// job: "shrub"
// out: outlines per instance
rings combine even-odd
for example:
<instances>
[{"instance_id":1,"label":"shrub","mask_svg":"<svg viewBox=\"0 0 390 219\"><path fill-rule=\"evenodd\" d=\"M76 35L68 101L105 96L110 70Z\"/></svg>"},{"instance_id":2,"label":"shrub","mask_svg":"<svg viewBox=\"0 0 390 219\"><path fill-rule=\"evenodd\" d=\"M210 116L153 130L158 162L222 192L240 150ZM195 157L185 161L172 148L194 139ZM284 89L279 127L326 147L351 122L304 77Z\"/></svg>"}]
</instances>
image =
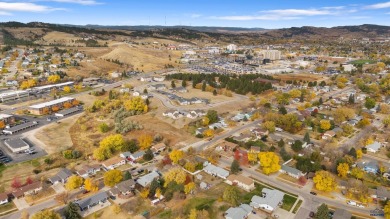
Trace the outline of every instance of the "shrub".
<instances>
[{"instance_id":1,"label":"shrub","mask_svg":"<svg viewBox=\"0 0 390 219\"><path fill-rule=\"evenodd\" d=\"M77 158L81 157L81 152L76 150L73 150L72 153L72 157L73 159L77 159Z\"/></svg>"},{"instance_id":2,"label":"shrub","mask_svg":"<svg viewBox=\"0 0 390 219\"><path fill-rule=\"evenodd\" d=\"M73 158L72 151L73 150L66 150L62 152L64 158L68 159L72 159Z\"/></svg>"},{"instance_id":3,"label":"shrub","mask_svg":"<svg viewBox=\"0 0 390 219\"><path fill-rule=\"evenodd\" d=\"M34 174L38 174L42 171L38 169L34 169L33 172Z\"/></svg>"},{"instance_id":4,"label":"shrub","mask_svg":"<svg viewBox=\"0 0 390 219\"><path fill-rule=\"evenodd\" d=\"M101 133L105 133L109 131L109 126L105 123L101 123L98 128L99 128L99 130Z\"/></svg>"},{"instance_id":5,"label":"shrub","mask_svg":"<svg viewBox=\"0 0 390 219\"><path fill-rule=\"evenodd\" d=\"M54 162L53 159L49 158L45 158L44 161L45 163L49 165L53 163Z\"/></svg>"}]
</instances>

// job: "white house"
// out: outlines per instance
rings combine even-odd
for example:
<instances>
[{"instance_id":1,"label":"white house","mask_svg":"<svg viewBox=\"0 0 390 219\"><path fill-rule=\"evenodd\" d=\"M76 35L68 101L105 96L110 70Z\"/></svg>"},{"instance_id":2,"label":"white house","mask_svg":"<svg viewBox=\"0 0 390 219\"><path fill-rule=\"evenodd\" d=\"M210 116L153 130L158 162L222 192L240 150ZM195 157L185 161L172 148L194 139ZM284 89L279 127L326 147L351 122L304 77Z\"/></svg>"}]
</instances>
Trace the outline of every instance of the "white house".
<instances>
[{"instance_id":1,"label":"white house","mask_svg":"<svg viewBox=\"0 0 390 219\"><path fill-rule=\"evenodd\" d=\"M262 191L262 197L256 195L252 197L250 205L251 206L257 209L259 208L265 210L272 212L273 211L280 205L281 205L283 201L284 193L278 190L272 190L267 188L263 188Z\"/></svg>"},{"instance_id":2,"label":"white house","mask_svg":"<svg viewBox=\"0 0 390 219\"><path fill-rule=\"evenodd\" d=\"M103 162L102 161L102 165L105 169L110 170L114 169L118 167L126 164L126 159L119 157L115 157L111 158Z\"/></svg>"},{"instance_id":3,"label":"white house","mask_svg":"<svg viewBox=\"0 0 390 219\"><path fill-rule=\"evenodd\" d=\"M205 172L213 176L217 176L226 180L229 175L229 171L226 170L220 167L214 165L210 163L206 163L205 167L203 169Z\"/></svg>"},{"instance_id":4,"label":"white house","mask_svg":"<svg viewBox=\"0 0 390 219\"><path fill-rule=\"evenodd\" d=\"M279 171L288 175L297 179L301 177L302 176L304 176L304 173L301 171L297 169L286 165L282 165L280 170Z\"/></svg>"},{"instance_id":5,"label":"white house","mask_svg":"<svg viewBox=\"0 0 390 219\"><path fill-rule=\"evenodd\" d=\"M165 80L165 77L161 76L162 77L153 77L153 81L157 82L161 82Z\"/></svg>"},{"instance_id":6,"label":"white house","mask_svg":"<svg viewBox=\"0 0 390 219\"><path fill-rule=\"evenodd\" d=\"M370 152L374 153L378 152L381 147L381 144L379 142L375 141L375 142L371 144L366 146L368 152Z\"/></svg>"},{"instance_id":7,"label":"white house","mask_svg":"<svg viewBox=\"0 0 390 219\"><path fill-rule=\"evenodd\" d=\"M101 170L101 166L98 164L94 164L96 165L84 165L78 170L76 172L78 175L84 178L87 178L94 175Z\"/></svg>"},{"instance_id":8,"label":"white house","mask_svg":"<svg viewBox=\"0 0 390 219\"><path fill-rule=\"evenodd\" d=\"M244 219L248 217L252 212L253 208L250 206L246 204L241 204L240 206L236 207L230 207L225 213L225 218L228 219Z\"/></svg>"},{"instance_id":9,"label":"white house","mask_svg":"<svg viewBox=\"0 0 390 219\"><path fill-rule=\"evenodd\" d=\"M237 50L237 45L233 44L229 44L226 48L227 50L233 52Z\"/></svg>"},{"instance_id":10,"label":"white house","mask_svg":"<svg viewBox=\"0 0 390 219\"><path fill-rule=\"evenodd\" d=\"M152 80L152 77L142 77L141 76L140 81L145 82L152 82L153 78Z\"/></svg>"},{"instance_id":11,"label":"white house","mask_svg":"<svg viewBox=\"0 0 390 219\"><path fill-rule=\"evenodd\" d=\"M0 193L0 205L1 205L5 204L9 202L8 199L8 195L5 193Z\"/></svg>"},{"instance_id":12,"label":"white house","mask_svg":"<svg viewBox=\"0 0 390 219\"><path fill-rule=\"evenodd\" d=\"M225 181L227 184L232 185L236 185L241 188L247 191L250 191L254 189L255 188L254 181L253 179L246 177L242 175L238 175L232 174L233 175L229 175Z\"/></svg>"}]
</instances>

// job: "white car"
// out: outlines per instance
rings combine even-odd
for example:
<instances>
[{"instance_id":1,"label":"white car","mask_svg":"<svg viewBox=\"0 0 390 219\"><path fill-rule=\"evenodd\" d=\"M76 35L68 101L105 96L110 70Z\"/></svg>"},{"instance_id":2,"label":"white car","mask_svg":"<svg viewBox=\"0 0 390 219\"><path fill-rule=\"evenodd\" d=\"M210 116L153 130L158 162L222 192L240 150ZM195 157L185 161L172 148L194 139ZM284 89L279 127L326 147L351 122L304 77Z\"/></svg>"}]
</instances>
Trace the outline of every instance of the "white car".
<instances>
[{"instance_id":1,"label":"white car","mask_svg":"<svg viewBox=\"0 0 390 219\"><path fill-rule=\"evenodd\" d=\"M361 208L365 208L365 206L361 204L358 204L357 207Z\"/></svg>"}]
</instances>

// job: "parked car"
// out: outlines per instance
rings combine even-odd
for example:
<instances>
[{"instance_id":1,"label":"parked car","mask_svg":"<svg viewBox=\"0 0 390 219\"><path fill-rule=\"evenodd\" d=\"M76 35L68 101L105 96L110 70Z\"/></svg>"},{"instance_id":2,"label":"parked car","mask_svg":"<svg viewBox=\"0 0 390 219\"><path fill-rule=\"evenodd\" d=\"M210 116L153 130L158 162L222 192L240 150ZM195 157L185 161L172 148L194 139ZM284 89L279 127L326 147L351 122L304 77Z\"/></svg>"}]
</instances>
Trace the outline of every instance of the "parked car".
<instances>
[{"instance_id":1,"label":"parked car","mask_svg":"<svg viewBox=\"0 0 390 219\"><path fill-rule=\"evenodd\" d=\"M315 213L314 212L310 212L309 215L309 216L313 218L315 215Z\"/></svg>"},{"instance_id":2,"label":"parked car","mask_svg":"<svg viewBox=\"0 0 390 219\"><path fill-rule=\"evenodd\" d=\"M315 195L316 195L318 194L314 192L310 192L310 194Z\"/></svg>"}]
</instances>

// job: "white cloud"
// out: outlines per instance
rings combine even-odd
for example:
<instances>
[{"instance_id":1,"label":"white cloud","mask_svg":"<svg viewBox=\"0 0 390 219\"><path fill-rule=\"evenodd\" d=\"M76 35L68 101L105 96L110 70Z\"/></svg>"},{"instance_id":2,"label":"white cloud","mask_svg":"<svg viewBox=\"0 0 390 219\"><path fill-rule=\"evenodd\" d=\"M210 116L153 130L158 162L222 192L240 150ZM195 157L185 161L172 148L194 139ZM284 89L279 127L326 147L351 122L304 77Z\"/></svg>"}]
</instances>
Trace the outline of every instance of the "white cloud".
<instances>
[{"instance_id":1,"label":"white cloud","mask_svg":"<svg viewBox=\"0 0 390 219\"><path fill-rule=\"evenodd\" d=\"M33 3L21 2L17 3L5 2L0 2L0 11L7 13L14 11L23 12L45 12L57 10L64 10L59 8L54 8L42 5L40 5Z\"/></svg>"},{"instance_id":2,"label":"white cloud","mask_svg":"<svg viewBox=\"0 0 390 219\"><path fill-rule=\"evenodd\" d=\"M4 11L0 11L0 16L8 16L12 15L12 13Z\"/></svg>"},{"instance_id":3,"label":"white cloud","mask_svg":"<svg viewBox=\"0 0 390 219\"><path fill-rule=\"evenodd\" d=\"M224 16L215 16L210 18L216 19L227 20L245 21L252 20L290 20L301 19L305 17L315 16L338 15L344 13L352 13L356 11L347 11L343 10L345 6L336 6L334 7L325 7L318 9L280 9L272 10L260 11L256 14L252 15L246 15Z\"/></svg>"},{"instance_id":4,"label":"white cloud","mask_svg":"<svg viewBox=\"0 0 390 219\"><path fill-rule=\"evenodd\" d=\"M64 3L68 3L84 5L93 5L104 4L99 2L98 2L95 0L37 0L40 1L53 2Z\"/></svg>"},{"instance_id":5,"label":"white cloud","mask_svg":"<svg viewBox=\"0 0 390 219\"><path fill-rule=\"evenodd\" d=\"M237 21L241 21L258 20L290 20L301 19L301 17L287 16L283 16L267 15L251 16L245 15L241 15L243 16L215 16L210 18L214 19L225 20Z\"/></svg>"},{"instance_id":6,"label":"white cloud","mask_svg":"<svg viewBox=\"0 0 390 219\"><path fill-rule=\"evenodd\" d=\"M369 9L379 9L390 8L390 2L382 2L384 3L379 3L365 6L364 8Z\"/></svg>"},{"instance_id":7,"label":"white cloud","mask_svg":"<svg viewBox=\"0 0 390 219\"><path fill-rule=\"evenodd\" d=\"M193 18L198 18L203 16L200 14L191 14L190 17Z\"/></svg>"}]
</instances>

